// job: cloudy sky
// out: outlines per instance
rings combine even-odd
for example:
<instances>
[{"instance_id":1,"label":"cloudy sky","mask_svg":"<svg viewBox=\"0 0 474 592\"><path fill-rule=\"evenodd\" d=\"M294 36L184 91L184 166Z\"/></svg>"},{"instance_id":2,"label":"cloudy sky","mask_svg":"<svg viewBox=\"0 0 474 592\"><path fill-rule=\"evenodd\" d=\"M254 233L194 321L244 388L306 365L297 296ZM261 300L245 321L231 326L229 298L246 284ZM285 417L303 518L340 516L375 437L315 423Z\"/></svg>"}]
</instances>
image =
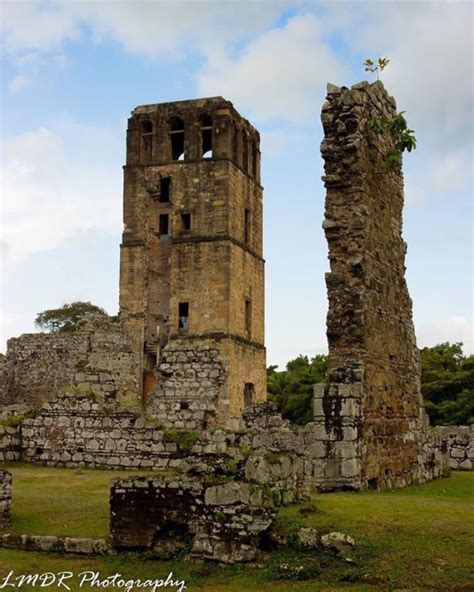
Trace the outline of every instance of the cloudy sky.
<instances>
[{"instance_id":1,"label":"cloudy sky","mask_svg":"<svg viewBox=\"0 0 474 592\"><path fill-rule=\"evenodd\" d=\"M324 198L319 144L322 136L319 115L327 82L348 86L368 77L361 64L368 57L388 56L392 61L382 79L416 133L419 148L405 159L406 208L403 233L408 243L407 270L419 345L432 345L441 341L463 341L467 351L472 351L472 327L473 3L454 1L303 2L278 0L154 1L38 1L0 0L2 58L1 153L2 242L1 307L3 352L8 338L33 329L36 312L75 300L92 300L112 314L117 313L122 176L126 120L132 108L141 104L217 95L226 96L261 132L265 194L266 326L269 363L283 364L300 353L312 355L326 351L325 337L327 248L321 226Z\"/></svg>"}]
</instances>

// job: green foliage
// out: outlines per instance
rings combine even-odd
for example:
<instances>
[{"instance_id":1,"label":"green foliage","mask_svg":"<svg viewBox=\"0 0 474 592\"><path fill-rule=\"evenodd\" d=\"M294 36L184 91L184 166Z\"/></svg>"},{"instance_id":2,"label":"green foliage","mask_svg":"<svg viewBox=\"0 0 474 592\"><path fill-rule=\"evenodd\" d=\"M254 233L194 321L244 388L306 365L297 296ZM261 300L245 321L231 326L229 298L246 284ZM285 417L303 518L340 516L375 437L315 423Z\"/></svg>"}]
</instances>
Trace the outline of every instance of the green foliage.
<instances>
[{"instance_id":1,"label":"green foliage","mask_svg":"<svg viewBox=\"0 0 474 592\"><path fill-rule=\"evenodd\" d=\"M369 71L376 74L378 81L380 73L383 71L390 61L390 59L386 58L379 58L376 65L373 60L368 57L363 64L365 71Z\"/></svg>"},{"instance_id":2,"label":"green foliage","mask_svg":"<svg viewBox=\"0 0 474 592\"><path fill-rule=\"evenodd\" d=\"M474 355L464 356L461 343L443 343L433 347L421 349L421 363L422 367L421 386L426 408L431 420L431 425L469 425L474 423ZM285 371L278 371L276 366L270 366L267 371L269 399L274 402L284 417L303 425L312 420L313 384L325 381L326 363L326 356L320 355L309 360L307 356L300 356L288 363Z\"/></svg>"},{"instance_id":3,"label":"green foliage","mask_svg":"<svg viewBox=\"0 0 474 592\"><path fill-rule=\"evenodd\" d=\"M422 377L422 392L427 410L433 425L468 425L474 423L474 355L464 356L461 343L450 344L446 342L430 348L422 348L421 353Z\"/></svg>"},{"instance_id":4,"label":"green foliage","mask_svg":"<svg viewBox=\"0 0 474 592\"><path fill-rule=\"evenodd\" d=\"M0 425L8 427L18 427L24 419L31 419L37 416L37 411L32 410L22 415L18 416L12 416L4 418L0 420Z\"/></svg>"},{"instance_id":5,"label":"green foliage","mask_svg":"<svg viewBox=\"0 0 474 592\"><path fill-rule=\"evenodd\" d=\"M18 426L21 422L23 418L22 416L9 416L11 417L4 418L0 420L0 426L11 427L18 427Z\"/></svg>"},{"instance_id":6,"label":"green foliage","mask_svg":"<svg viewBox=\"0 0 474 592\"><path fill-rule=\"evenodd\" d=\"M279 464L281 459L284 457L290 457L292 453L284 452L267 452L266 456L265 457L269 464Z\"/></svg>"},{"instance_id":7,"label":"green foliage","mask_svg":"<svg viewBox=\"0 0 474 592\"><path fill-rule=\"evenodd\" d=\"M261 501L255 505L261 505L265 507L277 507L281 505L281 495L280 490L273 488L267 484L260 485L256 485L253 492L261 494Z\"/></svg>"},{"instance_id":8,"label":"green foliage","mask_svg":"<svg viewBox=\"0 0 474 592\"><path fill-rule=\"evenodd\" d=\"M236 476L240 473L240 463L239 459L235 458L230 458L226 460L225 465L225 470L226 474Z\"/></svg>"},{"instance_id":9,"label":"green foliage","mask_svg":"<svg viewBox=\"0 0 474 592\"><path fill-rule=\"evenodd\" d=\"M199 439L199 432L172 430L164 430L164 439L169 442L174 442L180 450L185 451L189 451L196 444Z\"/></svg>"},{"instance_id":10,"label":"green foliage","mask_svg":"<svg viewBox=\"0 0 474 592\"><path fill-rule=\"evenodd\" d=\"M242 455L244 460L247 460L252 454L254 450L252 446L250 445L243 445L240 447L240 451Z\"/></svg>"},{"instance_id":11,"label":"green foliage","mask_svg":"<svg viewBox=\"0 0 474 592\"><path fill-rule=\"evenodd\" d=\"M312 420L313 385L320 382L324 382L326 369L326 355L317 355L310 360L307 356L300 355L295 359L287 363L285 371L277 371L277 366L270 366L267 371L269 399L274 402L284 417L300 424L304 424Z\"/></svg>"},{"instance_id":12,"label":"green foliage","mask_svg":"<svg viewBox=\"0 0 474 592\"><path fill-rule=\"evenodd\" d=\"M39 313L35 320L35 324L39 329L52 332L72 332L77 330L79 322L83 319L96 315L107 315L106 311L100 307L95 305L90 302L86 302L76 301L56 309L48 309Z\"/></svg>"},{"instance_id":13,"label":"green foliage","mask_svg":"<svg viewBox=\"0 0 474 592\"><path fill-rule=\"evenodd\" d=\"M404 151L410 152L416 148L416 140L413 130L409 129L403 112L399 113L391 119L384 117L374 117L369 120L369 124L373 130L380 134L388 133L394 141L394 148L389 151L386 156L387 165L390 171L401 167L402 163L402 155Z\"/></svg>"}]
</instances>

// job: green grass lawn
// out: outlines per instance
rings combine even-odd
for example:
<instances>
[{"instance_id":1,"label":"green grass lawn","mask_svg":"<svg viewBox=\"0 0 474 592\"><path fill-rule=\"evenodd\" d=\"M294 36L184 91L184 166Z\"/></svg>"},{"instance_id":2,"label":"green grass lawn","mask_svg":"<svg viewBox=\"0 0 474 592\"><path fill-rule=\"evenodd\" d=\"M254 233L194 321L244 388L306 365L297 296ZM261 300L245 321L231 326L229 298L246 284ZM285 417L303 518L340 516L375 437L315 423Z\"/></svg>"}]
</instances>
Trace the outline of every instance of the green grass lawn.
<instances>
[{"instance_id":1,"label":"green grass lawn","mask_svg":"<svg viewBox=\"0 0 474 592\"><path fill-rule=\"evenodd\" d=\"M171 571L187 581L188 590L219 592L259 591L324 592L348 591L375 592L408 590L413 591L474 592L474 473L453 473L450 478L419 486L388 492L343 493L315 495L312 502L317 510L303 518L297 505L285 508L279 514L283 530L301 525L317 527L323 531L340 530L353 536L357 544L352 556L355 564L347 564L341 559L324 561L321 573L314 579L301 582L278 579L277 566L283 562L303 562L314 560L310 556L305 558L300 552L274 552L265 566L220 566L149 560L139 554L123 554L105 557L87 558L5 550L0 550L0 577L12 569L17 573L70 570L76 573L86 569L100 571L104 577L119 572L130 578L155 578ZM13 474L13 502L11 531L16 533L106 537L108 530L108 491L111 478L137 473L91 470L58 469L19 463L10 463L7 467Z\"/></svg>"}]
</instances>

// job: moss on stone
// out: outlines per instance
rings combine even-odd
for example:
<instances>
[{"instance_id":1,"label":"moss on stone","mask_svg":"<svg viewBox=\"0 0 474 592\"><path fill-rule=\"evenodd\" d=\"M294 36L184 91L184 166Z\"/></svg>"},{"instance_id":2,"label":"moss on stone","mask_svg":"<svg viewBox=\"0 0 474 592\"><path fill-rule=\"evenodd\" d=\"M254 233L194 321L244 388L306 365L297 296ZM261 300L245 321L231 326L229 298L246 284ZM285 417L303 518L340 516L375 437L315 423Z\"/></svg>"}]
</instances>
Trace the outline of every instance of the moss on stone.
<instances>
[{"instance_id":1,"label":"moss on stone","mask_svg":"<svg viewBox=\"0 0 474 592\"><path fill-rule=\"evenodd\" d=\"M198 432L189 431L171 430L164 430L164 437L165 441L176 443L178 449L185 451L189 451L196 444L199 439L200 435Z\"/></svg>"}]
</instances>

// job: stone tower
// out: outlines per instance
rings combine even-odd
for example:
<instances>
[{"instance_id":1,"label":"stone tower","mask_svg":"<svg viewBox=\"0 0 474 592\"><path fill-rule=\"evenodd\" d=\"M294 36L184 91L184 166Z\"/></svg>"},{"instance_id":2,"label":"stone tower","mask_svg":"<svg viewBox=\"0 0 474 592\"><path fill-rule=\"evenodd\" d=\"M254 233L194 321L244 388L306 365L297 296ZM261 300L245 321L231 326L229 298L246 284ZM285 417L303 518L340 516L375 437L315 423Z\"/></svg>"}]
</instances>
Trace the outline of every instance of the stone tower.
<instances>
[{"instance_id":1,"label":"stone tower","mask_svg":"<svg viewBox=\"0 0 474 592\"><path fill-rule=\"evenodd\" d=\"M126 165L124 169L124 224L120 269L120 315L142 358L142 395L149 412L157 416L162 424L179 428L202 428L208 425L228 425L230 419L240 419L243 407L266 399L266 377L264 335L264 261L262 257L262 188L260 184L259 134L223 97L138 106L128 121Z\"/></svg>"}]
</instances>

